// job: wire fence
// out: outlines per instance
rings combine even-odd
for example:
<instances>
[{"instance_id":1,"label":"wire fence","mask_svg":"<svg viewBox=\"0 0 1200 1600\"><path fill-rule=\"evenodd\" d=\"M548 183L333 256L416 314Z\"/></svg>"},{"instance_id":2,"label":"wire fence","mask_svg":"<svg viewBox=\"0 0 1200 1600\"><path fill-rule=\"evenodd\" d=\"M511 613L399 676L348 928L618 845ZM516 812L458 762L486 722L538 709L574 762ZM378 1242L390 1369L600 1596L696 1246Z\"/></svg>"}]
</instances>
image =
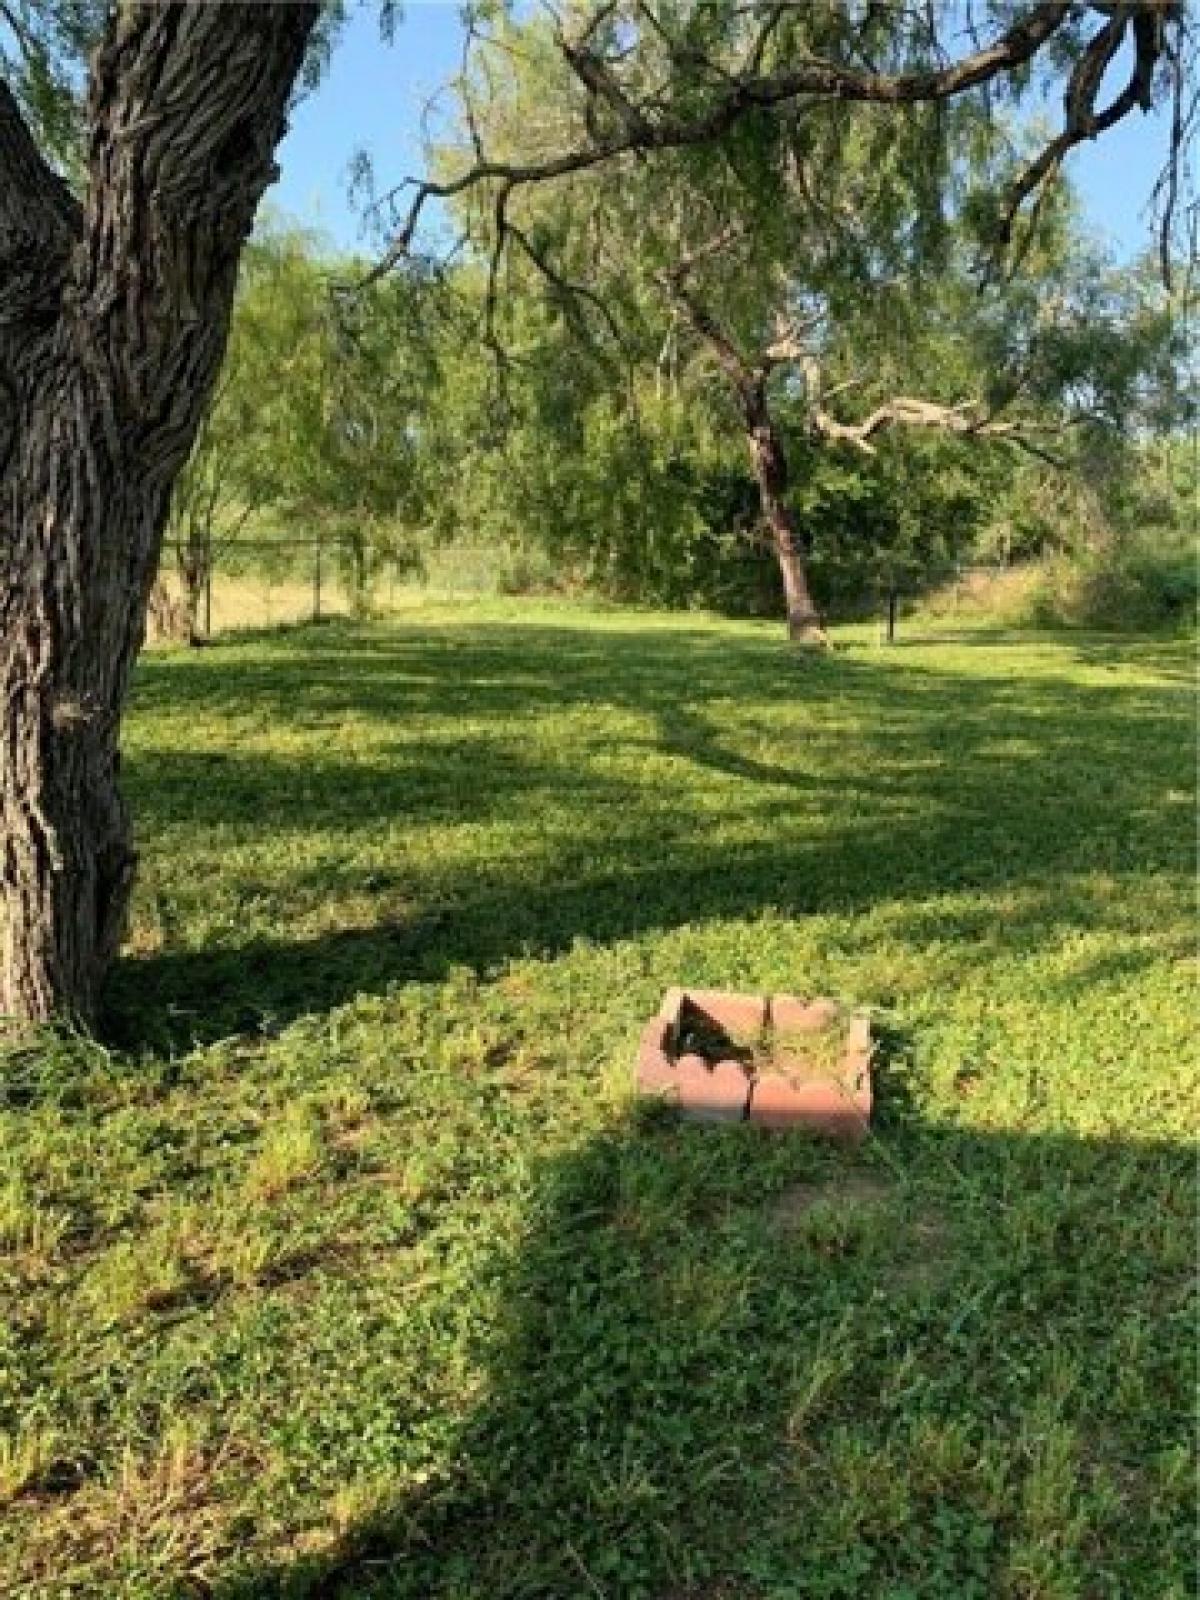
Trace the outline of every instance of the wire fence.
<instances>
[{"instance_id":1,"label":"wire fence","mask_svg":"<svg viewBox=\"0 0 1200 1600\"><path fill-rule=\"evenodd\" d=\"M400 590L413 581L412 557L388 556L327 533L286 537L240 538L224 546L216 543L210 552L171 539L165 543L150 611L151 637L203 639L232 631L327 620L340 616L364 615L396 605Z\"/></svg>"},{"instance_id":2,"label":"wire fence","mask_svg":"<svg viewBox=\"0 0 1200 1600\"><path fill-rule=\"evenodd\" d=\"M196 642L235 631L388 614L410 605L422 595L547 594L557 588L551 563L503 560L493 546L448 546L417 562L411 551L388 554L324 532L305 535L241 538L207 552L172 539L166 542L150 609L151 640L187 639ZM928 629L930 596L937 596L932 615L952 624L997 579L1018 569L1003 563L942 563L934 567L899 566L864 573L862 568L817 561L812 564L812 582L830 622L876 623L880 642L897 642L915 611L923 611L923 634Z\"/></svg>"}]
</instances>

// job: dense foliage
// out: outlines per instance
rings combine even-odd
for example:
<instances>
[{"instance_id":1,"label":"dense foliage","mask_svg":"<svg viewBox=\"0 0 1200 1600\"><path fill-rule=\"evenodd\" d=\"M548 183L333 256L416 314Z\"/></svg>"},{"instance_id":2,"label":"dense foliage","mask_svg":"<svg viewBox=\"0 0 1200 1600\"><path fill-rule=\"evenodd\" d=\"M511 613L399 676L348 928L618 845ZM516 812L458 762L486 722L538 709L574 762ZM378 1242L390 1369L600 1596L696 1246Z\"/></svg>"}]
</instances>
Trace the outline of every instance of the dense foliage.
<instances>
[{"instance_id":1,"label":"dense foliage","mask_svg":"<svg viewBox=\"0 0 1200 1600\"><path fill-rule=\"evenodd\" d=\"M766 615L781 611L780 578L720 340L752 368L787 335L792 353L769 369L765 394L787 470L789 516L823 610L854 615L889 590L922 591L964 563L1082 555L1105 564L1135 536L1141 549L1172 540L1186 486L1155 465L1189 421L1184 305L1160 287L1148 263L1116 268L1084 238L1068 183L1048 190L1005 273L985 256L996 202L1031 146L1020 108L1027 82L1013 80L1002 103L899 108L816 102L794 117L746 117L724 141L573 173L498 204L494 185L467 190L445 212L444 232L463 230L457 253L438 238L380 278L276 220L247 254L226 379L197 463L218 462L225 495L206 537L208 554L252 509L274 525L332 539L366 600L372 568L479 551L501 582L593 591L620 599ZM501 160L566 145L581 132L580 86L549 20L483 11L457 89L458 114L433 154L435 171L456 172L482 147ZM888 13L851 25L843 7L818 5L782 14L767 48L770 59L847 50L847 28L883 64L922 60L930 42ZM630 32L626 77L644 87L681 68L665 39L686 17L672 10L665 34ZM710 8L687 23L700 53L730 50L748 24L735 9ZM854 426L906 395L932 411L856 438ZM191 548L187 478L177 499L178 547Z\"/></svg>"},{"instance_id":2,"label":"dense foliage","mask_svg":"<svg viewBox=\"0 0 1200 1600\"><path fill-rule=\"evenodd\" d=\"M178 499L169 552L188 551L187 523L196 479L214 488L206 550L227 563L237 532L261 560L264 529L307 539L320 529L369 599L372 572L435 560L440 570L483 562L500 587L592 590L619 599L753 615L780 614L779 574L761 529L755 486L725 390L701 352L647 295L616 350L534 274L516 275L501 313L504 341L500 355L483 340L484 277L477 265L396 273L353 293L364 267L276 219L248 251L223 384ZM856 412L905 387L946 397L984 391L1000 372L1019 371L1027 405L1043 422L1054 464L998 440L963 440L935 430L890 430L869 455L813 437L803 389L782 376L776 402L792 463L792 502L821 601L837 615L856 615L893 587L912 594L936 584L958 565L1076 556L1100 567L1154 562L1156 548L1177 571L1188 534L1191 462L1183 427L1190 405L1179 312L1142 266L1121 270L1087 256L1069 272L1061 257L996 301L982 301L964 261L951 255L942 273L846 313L829 365ZM1049 281L1060 299L1054 321L1038 316Z\"/></svg>"}]
</instances>

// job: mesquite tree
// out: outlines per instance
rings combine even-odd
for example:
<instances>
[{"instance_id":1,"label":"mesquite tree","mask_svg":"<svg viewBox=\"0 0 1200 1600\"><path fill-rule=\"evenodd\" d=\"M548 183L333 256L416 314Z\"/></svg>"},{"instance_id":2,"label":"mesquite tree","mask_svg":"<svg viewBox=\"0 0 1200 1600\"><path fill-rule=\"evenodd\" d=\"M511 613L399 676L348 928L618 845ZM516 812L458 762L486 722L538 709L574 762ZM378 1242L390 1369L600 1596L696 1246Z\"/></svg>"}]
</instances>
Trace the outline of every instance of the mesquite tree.
<instances>
[{"instance_id":1,"label":"mesquite tree","mask_svg":"<svg viewBox=\"0 0 1200 1600\"><path fill-rule=\"evenodd\" d=\"M1107 132L1135 110L1150 111L1164 94L1172 100L1170 152L1155 193L1165 273L1169 277L1170 242L1178 222L1194 232L1197 206L1182 186L1182 153L1199 111L1187 85L1197 43L1182 0L985 0L959 14L955 7L851 4L844 0L753 0L704 5L649 0L598 0L543 7L552 23L512 23L507 6L467 7L471 25L459 91L466 161L442 151L448 175L403 182L375 201L371 211L392 236L377 276L410 258L429 206L482 199L468 211L464 237L482 245L489 264L488 311L494 311L500 271L510 249L528 258L562 292L580 288L555 269L555 253L519 216L519 203L544 184L569 185L583 176L634 173L647 161L712 150L728 161L764 128L787 135L823 104L884 108L890 116L925 106L945 107L980 94L989 113L994 99L1017 98L1032 81L1062 100L1062 127L1031 156L997 178L982 200L997 250L1026 246L1043 204L1072 149ZM515 112L509 90L529 65L539 76L536 98ZM496 119L487 101L509 99Z\"/></svg>"},{"instance_id":2,"label":"mesquite tree","mask_svg":"<svg viewBox=\"0 0 1200 1600\"><path fill-rule=\"evenodd\" d=\"M783 275L769 323L761 316L758 341L748 341L730 304L745 303L753 269L737 259L740 229L730 224L685 253L659 281L681 321L724 374L752 466L764 526L782 578L789 637L796 642L827 643L809 586L802 532L792 500L787 421L811 447L847 447L874 456L877 437L891 430L934 430L965 442L999 442L1063 469L1067 463L1053 452L1071 430L1120 430L1131 420L1137 383L1146 375L1158 380L1160 392L1170 388L1171 327L1165 316L1138 317L1133 306L1121 302L1115 329L1093 272L1083 263L1075 273L1055 256L1046 264L1042 299L1030 298L1028 282L983 310L965 272L954 270L952 247L942 253L940 281L906 292L900 284L863 282L857 316L838 328L828 298ZM957 391L951 400L887 392L879 325L898 320L906 367L917 367L931 339L912 327L919 299L936 319L952 320L955 334L941 333L942 358L958 357L949 376ZM829 409L829 399L840 394L842 407L857 400L858 420L846 420ZM1008 324L1008 352L987 337L999 316ZM860 396L883 387L886 397L867 407ZM1115 330L1122 346L1116 353L1108 340ZM719 295L726 303L724 318L714 310Z\"/></svg>"},{"instance_id":3,"label":"mesquite tree","mask_svg":"<svg viewBox=\"0 0 1200 1600\"><path fill-rule=\"evenodd\" d=\"M222 359L238 263L261 194L275 174L274 152L319 9L314 3L123 6L112 10L88 68L81 200L42 154L11 85L0 79L0 825L0 1014L21 1019L92 1014L102 976L121 939L134 870L130 820L118 786L118 732L175 479L189 453Z\"/></svg>"},{"instance_id":4,"label":"mesquite tree","mask_svg":"<svg viewBox=\"0 0 1200 1600\"><path fill-rule=\"evenodd\" d=\"M689 325L713 353L730 386L748 451L764 524L780 572L789 638L796 643L825 643L825 635L809 583L801 537L789 498L789 465L783 434L770 404L768 386L774 365L787 354L773 346L753 353L743 350L727 328L722 327L689 285L688 278L696 256L688 256L663 278L669 294Z\"/></svg>"},{"instance_id":5,"label":"mesquite tree","mask_svg":"<svg viewBox=\"0 0 1200 1600\"><path fill-rule=\"evenodd\" d=\"M871 301L889 273L900 279L925 260L952 211L1004 271L1024 258L1055 205L1055 180L1068 153L1167 91L1175 96L1171 155L1161 191L1164 239L1179 205L1178 154L1189 113L1183 89L1187 19L1174 0L1086 0L1018 6L991 0L957 18L953 8L849 5L842 0L703 6L603 0L516 23L476 21L458 91L462 128L456 144L440 151L440 176L387 196L396 225L382 269L409 256L428 205L447 202L487 269L482 338L502 366L506 358L500 290L520 274L541 276L550 295L619 343L629 330L630 283L656 279L724 372L747 445L766 528L782 575L791 636L802 641L821 638L789 495L787 454L770 404L771 369L808 351L777 356L767 335L777 278L828 303ZM859 423L845 424L825 410L818 371L809 361L809 434L871 451L873 435L897 424L1022 439L1018 426L998 418L990 406L891 399ZM1033 154L1009 147L993 96L1018 96L1032 80L1047 89L1060 77L1064 126ZM702 235L733 218L749 250L721 287L720 308L690 280Z\"/></svg>"}]
</instances>

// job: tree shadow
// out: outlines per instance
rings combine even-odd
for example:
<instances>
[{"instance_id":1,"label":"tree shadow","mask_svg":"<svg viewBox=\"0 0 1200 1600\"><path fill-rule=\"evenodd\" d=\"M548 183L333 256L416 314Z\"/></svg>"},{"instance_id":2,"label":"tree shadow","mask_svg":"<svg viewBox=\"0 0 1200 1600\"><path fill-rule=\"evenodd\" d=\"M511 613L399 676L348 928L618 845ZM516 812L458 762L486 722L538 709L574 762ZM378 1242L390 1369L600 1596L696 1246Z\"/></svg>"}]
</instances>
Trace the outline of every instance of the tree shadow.
<instances>
[{"instance_id":1,"label":"tree shadow","mask_svg":"<svg viewBox=\"0 0 1200 1600\"><path fill-rule=\"evenodd\" d=\"M295 907L354 893L356 924L311 936L236 937L201 950L171 949L121 962L110 993L109 1029L118 1042L176 1049L241 1030L270 1029L358 994L465 965L484 970L514 955L560 953L581 936L606 941L719 917L845 913L961 892L1021 891L1029 912L988 933L1014 944L1102 916L1074 880L1191 874L1182 829L1188 793L1189 708L1153 686L1081 685L1049 672L1017 681L974 671L968 680L864 652L799 666L779 642L758 634L736 639L681 627L660 631L518 624L372 632L342 628L336 647L284 638L281 659L265 665L241 649L148 663L138 684L138 702L178 717L188 745L192 711L219 712L234 730L224 751L171 748L129 758L135 808L185 835L199 865L208 841L296 840L283 877L261 889L283 925L296 921ZM523 814L550 817L516 867L505 857L397 865L393 850L374 842L389 823L499 822ZM631 714L615 738L626 763L557 759L529 738L545 715L596 706ZM349 716L432 728L420 742L376 738L368 759L336 749L337 731ZM241 725L301 733L329 729L328 749L307 737L295 757L237 749ZM307 864L302 841L309 831L335 835L346 859ZM806 708L800 736L775 732L776 706ZM837 753L845 717L854 717L853 760Z\"/></svg>"},{"instance_id":2,"label":"tree shadow","mask_svg":"<svg viewBox=\"0 0 1200 1600\"><path fill-rule=\"evenodd\" d=\"M202 1591L213 1600L265 1600L271 1596L492 1600L598 1596L621 1600L781 1600L870 1596L1183 1595L1191 1555L1187 1473L1167 1483L1163 1463L1186 1454L1190 1408L1185 1316L1192 1159L1184 1148L924 1125L891 1085L884 1099L879 1138L855 1153L754 1130L684 1128L666 1114L642 1111L542 1162L531 1175L525 1232L488 1269L493 1291L476 1401L452 1443L419 1465L398 1445L406 1465L321 1553L272 1563L228 1561ZM402 1430L421 1400L408 1391L371 1395L372 1412Z\"/></svg>"}]
</instances>

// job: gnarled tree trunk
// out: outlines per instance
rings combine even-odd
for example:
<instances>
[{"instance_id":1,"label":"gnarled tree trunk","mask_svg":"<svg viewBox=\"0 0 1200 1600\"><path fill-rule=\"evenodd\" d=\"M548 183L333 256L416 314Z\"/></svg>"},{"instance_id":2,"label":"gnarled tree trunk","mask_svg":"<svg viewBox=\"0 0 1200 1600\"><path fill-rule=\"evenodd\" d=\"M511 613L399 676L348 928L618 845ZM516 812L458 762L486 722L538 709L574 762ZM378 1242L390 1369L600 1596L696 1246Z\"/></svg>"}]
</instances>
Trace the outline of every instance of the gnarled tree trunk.
<instances>
[{"instance_id":1,"label":"gnarled tree trunk","mask_svg":"<svg viewBox=\"0 0 1200 1600\"><path fill-rule=\"evenodd\" d=\"M756 360L748 357L700 299L687 286L687 276L705 250L691 254L662 279L673 303L710 347L730 383L740 415L758 491L761 510L781 574L785 598L789 639L798 644L827 646L829 642L809 588L800 535L788 500L788 467L785 443L771 412L767 383L773 360L770 352ZM726 235L719 235L707 249L721 245Z\"/></svg>"},{"instance_id":2,"label":"gnarled tree trunk","mask_svg":"<svg viewBox=\"0 0 1200 1600\"><path fill-rule=\"evenodd\" d=\"M810 590L795 517L787 501L788 469L785 445L770 413L764 379L756 374L748 376L738 387L740 406L763 515L781 575L784 590L789 640L806 645L826 645L828 640Z\"/></svg>"},{"instance_id":3,"label":"gnarled tree trunk","mask_svg":"<svg viewBox=\"0 0 1200 1600\"><path fill-rule=\"evenodd\" d=\"M222 358L240 253L262 191L271 179L287 103L319 8L313 4L122 5L92 63L88 105L88 188L80 205L43 162L7 88L0 82L0 510L0 1015L25 1020L92 1015L101 981L122 936L135 864L129 817L118 788L120 721L161 545L173 481L186 460Z\"/></svg>"}]
</instances>

